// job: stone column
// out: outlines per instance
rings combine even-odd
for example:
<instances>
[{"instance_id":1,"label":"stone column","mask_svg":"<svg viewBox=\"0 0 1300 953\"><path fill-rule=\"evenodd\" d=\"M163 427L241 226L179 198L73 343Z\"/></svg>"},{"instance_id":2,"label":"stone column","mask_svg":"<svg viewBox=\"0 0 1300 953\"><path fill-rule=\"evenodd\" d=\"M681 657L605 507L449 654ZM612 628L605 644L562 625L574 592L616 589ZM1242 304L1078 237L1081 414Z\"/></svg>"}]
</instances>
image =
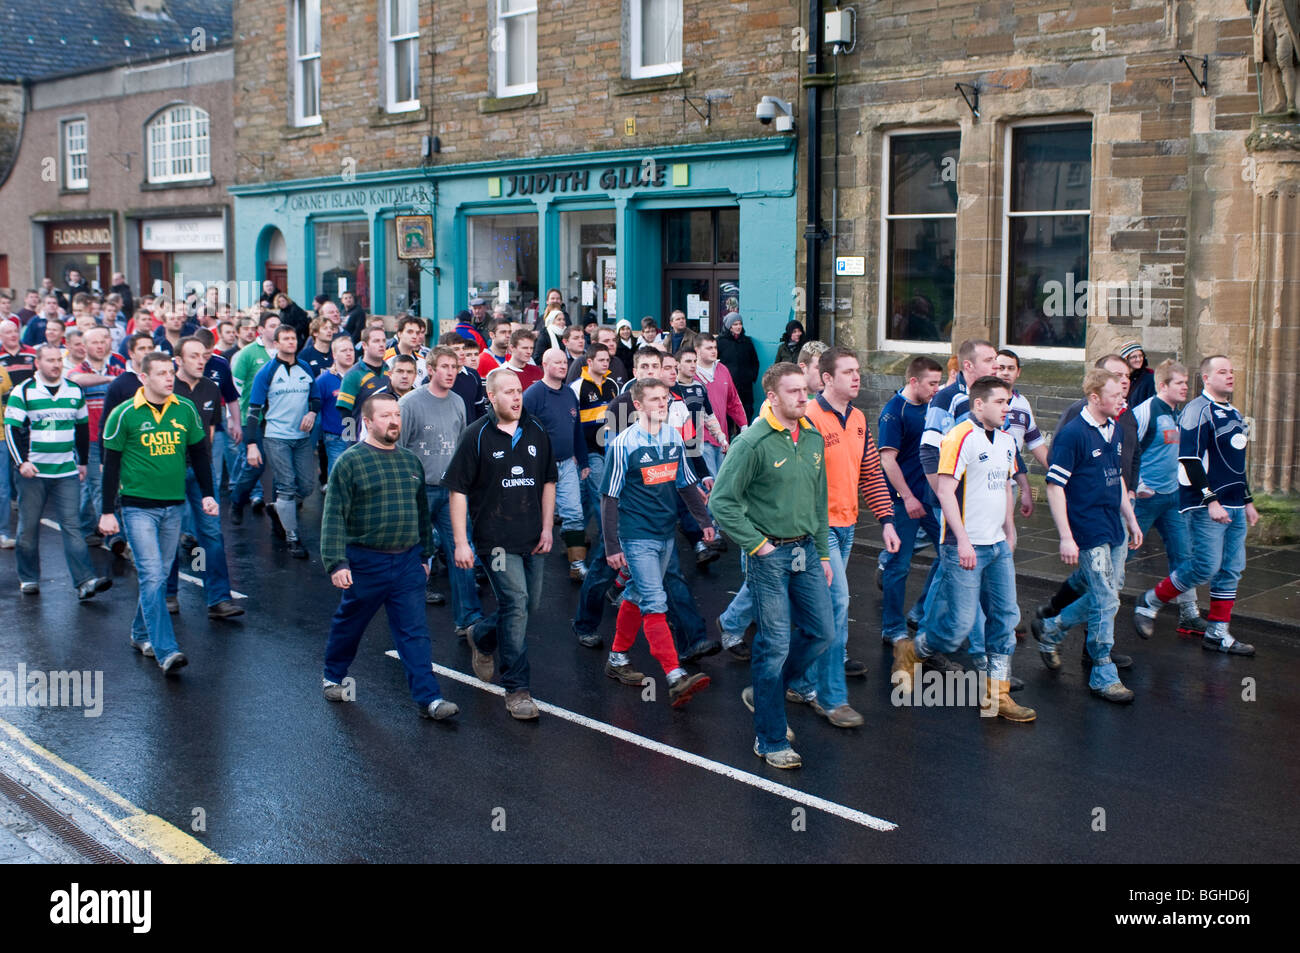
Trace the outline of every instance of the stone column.
<instances>
[{"instance_id":1,"label":"stone column","mask_svg":"<svg viewBox=\"0 0 1300 953\"><path fill-rule=\"evenodd\" d=\"M1300 490L1300 336L1300 122L1293 116L1256 116L1245 145L1253 167L1254 209L1254 275L1251 298L1250 345L1245 376L1238 385L1249 387L1245 394L1238 390L1238 403L1253 417L1252 446L1248 456L1252 490L1275 493Z\"/></svg>"}]
</instances>

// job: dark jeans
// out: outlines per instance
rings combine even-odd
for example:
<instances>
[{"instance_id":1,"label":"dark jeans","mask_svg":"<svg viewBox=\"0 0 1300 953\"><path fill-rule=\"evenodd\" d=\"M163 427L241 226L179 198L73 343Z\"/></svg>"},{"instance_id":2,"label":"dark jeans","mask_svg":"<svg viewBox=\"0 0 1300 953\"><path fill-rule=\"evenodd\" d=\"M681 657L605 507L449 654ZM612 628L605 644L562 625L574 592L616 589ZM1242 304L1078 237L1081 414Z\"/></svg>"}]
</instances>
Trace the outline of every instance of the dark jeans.
<instances>
[{"instance_id":1,"label":"dark jeans","mask_svg":"<svg viewBox=\"0 0 1300 953\"><path fill-rule=\"evenodd\" d=\"M54 519L60 524L65 559L74 584L79 586L95 576L86 543L80 529L80 480L75 472L65 476L47 478L38 476L29 478L18 475L19 511L16 551L16 568L20 583L38 583L40 579L40 563L39 540L42 517L48 504L52 504Z\"/></svg>"},{"instance_id":2,"label":"dark jeans","mask_svg":"<svg viewBox=\"0 0 1300 953\"><path fill-rule=\"evenodd\" d=\"M421 547L417 545L402 553L390 554L349 544L346 553L352 576L352 586L343 591L340 603L333 616L325 654L324 675L328 681L341 683L355 657L366 627L381 607L385 609L394 645L405 669L411 695L417 704L425 706L443 696L432 668L431 642L427 623L425 597L426 576L421 558Z\"/></svg>"},{"instance_id":3,"label":"dark jeans","mask_svg":"<svg viewBox=\"0 0 1300 953\"><path fill-rule=\"evenodd\" d=\"M204 583L207 605L212 606L231 598L228 566L219 516L209 516L202 511L202 493L193 469L187 469L186 487L187 504L201 552L201 562L192 562L188 568L199 573ZM166 586L166 595L173 596L178 594L180 564L182 553L178 551L172 563Z\"/></svg>"},{"instance_id":4,"label":"dark jeans","mask_svg":"<svg viewBox=\"0 0 1300 953\"><path fill-rule=\"evenodd\" d=\"M497 610L476 626L473 638L479 651L492 655L499 647L501 682L507 693L528 689L530 672L526 651L526 632L529 613L538 611L540 606L543 572L543 555L496 553L484 562L498 605Z\"/></svg>"},{"instance_id":5,"label":"dark jeans","mask_svg":"<svg viewBox=\"0 0 1300 953\"><path fill-rule=\"evenodd\" d=\"M483 609L478 594L474 571L458 568L454 560L454 540L449 507L449 491L441 485L425 485L431 521L437 532L438 541L447 565L450 584L454 624L458 627L466 627L483 617ZM467 533L471 532L467 525Z\"/></svg>"}]
</instances>

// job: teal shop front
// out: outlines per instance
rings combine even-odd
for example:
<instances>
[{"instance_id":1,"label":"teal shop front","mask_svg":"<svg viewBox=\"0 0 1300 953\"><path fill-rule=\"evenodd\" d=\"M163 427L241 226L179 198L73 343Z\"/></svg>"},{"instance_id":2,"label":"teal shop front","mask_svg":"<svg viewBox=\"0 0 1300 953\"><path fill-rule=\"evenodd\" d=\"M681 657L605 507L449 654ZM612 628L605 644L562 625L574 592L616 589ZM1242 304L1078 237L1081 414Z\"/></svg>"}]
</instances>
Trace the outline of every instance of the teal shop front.
<instances>
[{"instance_id":1,"label":"teal shop front","mask_svg":"<svg viewBox=\"0 0 1300 953\"><path fill-rule=\"evenodd\" d=\"M283 283L293 299L308 306L315 294L351 291L371 313L390 315L408 310L429 319L450 319L474 297L507 302L518 315L545 298L548 288L560 288L570 315L611 323L626 317L638 329L643 315L665 324L672 309L681 308L693 328L719 330L724 313L739 309L764 361L770 361L795 303L797 227L794 138L775 138L432 167L408 170L233 187L237 278L243 288L258 288L266 278ZM433 258L411 261L398 256L399 216L430 215L433 227Z\"/></svg>"}]
</instances>

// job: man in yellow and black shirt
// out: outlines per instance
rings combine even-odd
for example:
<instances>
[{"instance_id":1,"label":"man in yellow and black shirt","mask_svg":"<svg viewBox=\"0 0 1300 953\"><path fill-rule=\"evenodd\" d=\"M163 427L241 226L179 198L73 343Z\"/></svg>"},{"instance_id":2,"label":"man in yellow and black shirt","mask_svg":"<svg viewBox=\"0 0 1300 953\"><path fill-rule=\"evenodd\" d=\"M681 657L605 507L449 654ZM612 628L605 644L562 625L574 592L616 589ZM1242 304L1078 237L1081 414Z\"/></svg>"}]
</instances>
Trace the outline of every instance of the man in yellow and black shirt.
<instances>
[{"instance_id":1,"label":"man in yellow and black shirt","mask_svg":"<svg viewBox=\"0 0 1300 953\"><path fill-rule=\"evenodd\" d=\"M114 509L120 489L125 534L132 550L138 575L139 601L131 632L131 646L147 657L156 657L165 674L172 674L187 664L187 658L179 650L165 602L166 578L179 543L188 469L192 468L202 494L202 511L213 517L220 513L213 492L210 452L207 436L194 403L174 395L174 371L170 355L152 351L142 360L141 387L131 399L116 406L103 427L104 451L103 498L99 529L107 538L120 531Z\"/></svg>"}]
</instances>

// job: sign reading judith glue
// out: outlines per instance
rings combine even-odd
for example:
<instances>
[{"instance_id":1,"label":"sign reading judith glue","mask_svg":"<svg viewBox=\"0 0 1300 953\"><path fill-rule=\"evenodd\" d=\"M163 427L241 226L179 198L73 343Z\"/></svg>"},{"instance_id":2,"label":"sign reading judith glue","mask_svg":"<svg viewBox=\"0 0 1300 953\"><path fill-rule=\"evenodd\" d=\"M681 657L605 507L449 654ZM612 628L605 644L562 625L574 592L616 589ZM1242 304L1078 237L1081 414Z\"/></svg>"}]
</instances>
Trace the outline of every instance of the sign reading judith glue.
<instances>
[{"instance_id":1,"label":"sign reading judith glue","mask_svg":"<svg viewBox=\"0 0 1300 953\"><path fill-rule=\"evenodd\" d=\"M502 190L502 197L554 193L590 192L593 178L593 169L579 169L511 175L500 177L506 187ZM603 191L649 187L660 188L666 185L667 164L646 161L639 165L604 169L595 176L597 188Z\"/></svg>"}]
</instances>

